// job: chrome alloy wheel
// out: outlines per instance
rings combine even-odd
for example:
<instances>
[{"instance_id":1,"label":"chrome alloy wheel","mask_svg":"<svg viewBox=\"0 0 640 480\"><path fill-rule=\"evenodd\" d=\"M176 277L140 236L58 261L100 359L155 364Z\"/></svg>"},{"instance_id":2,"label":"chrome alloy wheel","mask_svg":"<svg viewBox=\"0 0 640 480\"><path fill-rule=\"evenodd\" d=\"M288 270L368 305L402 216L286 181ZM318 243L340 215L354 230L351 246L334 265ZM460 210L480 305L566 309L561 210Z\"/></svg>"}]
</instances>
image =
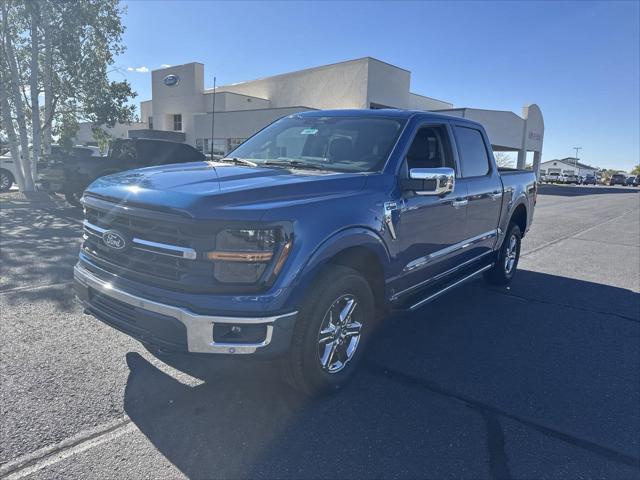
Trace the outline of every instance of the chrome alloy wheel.
<instances>
[{"instance_id":1,"label":"chrome alloy wheel","mask_svg":"<svg viewBox=\"0 0 640 480\"><path fill-rule=\"evenodd\" d=\"M510 274L513 269L517 256L517 240L516 235L512 235L509 240L509 242L506 251L504 263L504 267L506 275Z\"/></svg>"},{"instance_id":2,"label":"chrome alloy wheel","mask_svg":"<svg viewBox=\"0 0 640 480\"><path fill-rule=\"evenodd\" d=\"M342 370L353 357L360 342L361 337L362 323L355 319L359 312L357 298L351 294L345 294L336 299L325 313L318 335L318 357L322 368L325 372L333 374Z\"/></svg>"}]
</instances>

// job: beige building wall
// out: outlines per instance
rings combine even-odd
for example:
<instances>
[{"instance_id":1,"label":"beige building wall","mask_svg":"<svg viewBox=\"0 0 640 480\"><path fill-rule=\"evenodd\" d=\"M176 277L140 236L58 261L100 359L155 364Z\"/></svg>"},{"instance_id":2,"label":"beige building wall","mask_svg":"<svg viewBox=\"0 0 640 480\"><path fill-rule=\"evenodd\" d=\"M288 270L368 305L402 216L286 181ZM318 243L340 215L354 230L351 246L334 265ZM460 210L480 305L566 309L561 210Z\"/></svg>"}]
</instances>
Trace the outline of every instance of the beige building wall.
<instances>
[{"instance_id":1,"label":"beige building wall","mask_svg":"<svg viewBox=\"0 0 640 480\"><path fill-rule=\"evenodd\" d=\"M256 80L218 87L218 90L269 99L273 108L289 107L293 105L302 105L317 109L367 108L367 79L369 59L365 58L335 64L318 67Z\"/></svg>"}]
</instances>

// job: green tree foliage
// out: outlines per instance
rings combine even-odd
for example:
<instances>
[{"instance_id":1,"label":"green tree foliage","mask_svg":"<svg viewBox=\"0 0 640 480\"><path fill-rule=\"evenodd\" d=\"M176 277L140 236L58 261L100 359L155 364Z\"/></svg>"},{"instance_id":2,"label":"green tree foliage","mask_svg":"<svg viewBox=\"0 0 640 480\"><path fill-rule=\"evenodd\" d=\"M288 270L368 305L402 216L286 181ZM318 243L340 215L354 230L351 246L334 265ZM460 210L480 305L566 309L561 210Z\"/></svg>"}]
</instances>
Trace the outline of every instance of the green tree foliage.
<instances>
[{"instance_id":1,"label":"green tree foliage","mask_svg":"<svg viewBox=\"0 0 640 480\"><path fill-rule=\"evenodd\" d=\"M132 121L135 107L128 102L135 96L128 81L114 81L109 78L115 57L124 51L122 40L124 29L121 20L123 9L117 0L0 0L2 17L0 69L4 72L0 78L0 93L8 100L10 123L3 114L3 129L13 129L16 140L13 151L20 146L20 157L24 160L29 158L29 152L24 152L24 145L42 145L46 154L54 136L63 144L70 145L80 122L91 122L95 130L102 126L112 127L119 122ZM39 107L38 95L33 95L31 85L36 85L39 94L44 94L44 107ZM23 124L29 124L25 140ZM15 64L14 74L9 67ZM40 115L34 115L34 106Z\"/></svg>"}]
</instances>

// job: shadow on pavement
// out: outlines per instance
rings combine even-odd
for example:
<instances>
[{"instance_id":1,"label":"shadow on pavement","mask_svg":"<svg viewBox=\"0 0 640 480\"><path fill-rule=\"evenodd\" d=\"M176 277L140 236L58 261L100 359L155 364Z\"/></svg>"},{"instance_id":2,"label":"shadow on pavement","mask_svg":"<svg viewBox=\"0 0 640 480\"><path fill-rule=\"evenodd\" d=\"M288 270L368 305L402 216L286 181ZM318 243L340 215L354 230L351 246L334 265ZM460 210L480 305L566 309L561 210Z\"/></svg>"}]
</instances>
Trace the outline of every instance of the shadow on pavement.
<instances>
[{"instance_id":1,"label":"shadow on pavement","mask_svg":"<svg viewBox=\"0 0 640 480\"><path fill-rule=\"evenodd\" d=\"M609 194L627 194L640 192L640 189L636 187L619 187L597 186L575 185L567 185L541 184L539 187L539 194L544 195L565 196L570 197L590 195Z\"/></svg>"},{"instance_id":2,"label":"shadow on pavement","mask_svg":"<svg viewBox=\"0 0 640 480\"><path fill-rule=\"evenodd\" d=\"M335 395L310 400L278 382L276 364L196 358L183 355L159 355L160 360L204 381L196 387L183 385L133 352L126 355L130 371L124 399L126 413L155 447L188 477L325 478L508 477L521 458L539 455L537 477L564 466L562 455L546 459L549 442L559 442L574 458L572 476L629 476L630 468L638 463L640 419L640 393L637 379L640 374L640 325L636 315L628 318L609 314L608 304L615 303L639 311L639 294L624 289L521 270L511 290L489 288L480 282L469 283L414 314L389 318L369 347L366 364L350 385ZM507 419L536 434L517 438L527 449L506 455L510 443L502 430ZM576 460L586 453L592 460L587 463Z\"/></svg>"},{"instance_id":3,"label":"shadow on pavement","mask_svg":"<svg viewBox=\"0 0 640 480\"><path fill-rule=\"evenodd\" d=\"M0 283L0 292L23 287L30 287L71 281L73 265L75 265L82 234L81 220L82 212L76 209L42 209L8 208L2 210L0 221L2 236L0 244L0 261L2 265L2 279Z\"/></svg>"}]
</instances>

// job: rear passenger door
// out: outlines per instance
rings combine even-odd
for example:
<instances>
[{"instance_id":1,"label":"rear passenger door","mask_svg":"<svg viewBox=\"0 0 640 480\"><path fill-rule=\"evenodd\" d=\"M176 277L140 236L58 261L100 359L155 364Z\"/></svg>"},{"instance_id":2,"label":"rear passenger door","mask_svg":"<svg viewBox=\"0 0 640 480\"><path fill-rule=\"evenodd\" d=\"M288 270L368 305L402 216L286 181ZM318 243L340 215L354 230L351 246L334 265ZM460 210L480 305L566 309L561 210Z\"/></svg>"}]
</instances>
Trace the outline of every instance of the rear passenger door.
<instances>
[{"instance_id":1,"label":"rear passenger door","mask_svg":"<svg viewBox=\"0 0 640 480\"><path fill-rule=\"evenodd\" d=\"M469 124L454 124L454 135L461 168L461 177L460 182L465 185L467 192L467 216L465 236L467 245L466 250L465 260L490 253L493 249L497 238L497 230L501 210L503 191L502 182L494 162L491 161L493 153L487 138L482 131Z\"/></svg>"}]
</instances>

